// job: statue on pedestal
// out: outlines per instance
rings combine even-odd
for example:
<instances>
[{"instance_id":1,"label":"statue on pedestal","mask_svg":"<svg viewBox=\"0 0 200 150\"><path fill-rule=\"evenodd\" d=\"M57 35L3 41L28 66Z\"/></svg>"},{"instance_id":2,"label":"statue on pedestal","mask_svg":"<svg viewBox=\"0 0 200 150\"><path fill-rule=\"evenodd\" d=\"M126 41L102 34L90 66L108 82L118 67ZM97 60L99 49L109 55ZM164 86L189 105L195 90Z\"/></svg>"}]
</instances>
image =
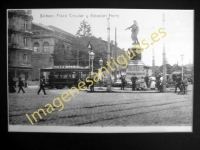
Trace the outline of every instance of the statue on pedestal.
<instances>
[{"instance_id":1,"label":"statue on pedestal","mask_svg":"<svg viewBox=\"0 0 200 150\"><path fill-rule=\"evenodd\" d=\"M126 29L124 30L131 29L132 29L132 33L131 37L133 41L133 45L138 44L139 44L137 36L139 31L139 28L137 22L134 20L133 19L134 24Z\"/></svg>"}]
</instances>

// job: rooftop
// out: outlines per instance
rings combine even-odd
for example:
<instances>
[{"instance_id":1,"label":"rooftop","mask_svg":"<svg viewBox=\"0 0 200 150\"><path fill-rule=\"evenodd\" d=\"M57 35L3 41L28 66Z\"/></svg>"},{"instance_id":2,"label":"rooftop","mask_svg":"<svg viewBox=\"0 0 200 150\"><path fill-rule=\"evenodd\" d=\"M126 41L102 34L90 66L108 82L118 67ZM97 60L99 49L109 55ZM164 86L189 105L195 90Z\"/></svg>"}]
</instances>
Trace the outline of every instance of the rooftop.
<instances>
[{"instance_id":1,"label":"rooftop","mask_svg":"<svg viewBox=\"0 0 200 150\"><path fill-rule=\"evenodd\" d=\"M76 37L76 36L63 30L51 25L47 26L55 31L61 32L70 36Z\"/></svg>"}]
</instances>

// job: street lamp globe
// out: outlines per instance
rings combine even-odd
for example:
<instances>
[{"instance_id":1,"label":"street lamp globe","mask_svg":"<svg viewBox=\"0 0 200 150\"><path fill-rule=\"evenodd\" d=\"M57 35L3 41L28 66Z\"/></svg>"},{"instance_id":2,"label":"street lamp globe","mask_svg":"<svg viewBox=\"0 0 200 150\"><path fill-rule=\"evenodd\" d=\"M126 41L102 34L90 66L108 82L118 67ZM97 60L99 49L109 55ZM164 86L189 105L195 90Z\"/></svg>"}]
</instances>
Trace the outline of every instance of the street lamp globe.
<instances>
[{"instance_id":1,"label":"street lamp globe","mask_svg":"<svg viewBox=\"0 0 200 150\"><path fill-rule=\"evenodd\" d=\"M96 54L92 51L90 54L90 57L92 61L92 74L93 72L93 66L94 54Z\"/></svg>"},{"instance_id":2,"label":"street lamp globe","mask_svg":"<svg viewBox=\"0 0 200 150\"><path fill-rule=\"evenodd\" d=\"M92 51L90 54L91 61L92 60L94 59L94 54L96 54Z\"/></svg>"}]
</instances>

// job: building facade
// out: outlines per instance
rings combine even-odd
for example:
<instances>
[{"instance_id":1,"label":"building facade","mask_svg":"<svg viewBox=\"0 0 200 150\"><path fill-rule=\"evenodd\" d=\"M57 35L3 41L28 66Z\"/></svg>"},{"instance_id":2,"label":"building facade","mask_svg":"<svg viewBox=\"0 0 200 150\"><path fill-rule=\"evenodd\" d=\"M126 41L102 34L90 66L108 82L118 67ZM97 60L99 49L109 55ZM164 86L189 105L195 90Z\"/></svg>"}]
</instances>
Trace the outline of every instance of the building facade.
<instances>
[{"instance_id":1,"label":"building facade","mask_svg":"<svg viewBox=\"0 0 200 150\"><path fill-rule=\"evenodd\" d=\"M60 45L62 46L64 51L68 51L75 36L71 34L53 26L46 26L42 24L33 23L32 26L32 30L33 34L32 39L32 46L33 50L32 57L32 64L33 68L32 73L32 80L38 80L40 75L39 74L39 69L44 68L52 68L54 65L54 60L53 55L55 52L58 45Z\"/></svg>"},{"instance_id":2,"label":"building facade","mask_svg":"<svg viewBox=\"0 0 200 150\"><path fill-rule=\"evenodd\" d=\"M31 77L31 73L32 69L31 60L32 49L31 38L33 33L31 28L32 26L32 22L33 18L31 14L31 10L8 10L8 69L9 79L11 78L15 80L20 77L24 80L29 80Z\"/></svg>"}]
</instances>

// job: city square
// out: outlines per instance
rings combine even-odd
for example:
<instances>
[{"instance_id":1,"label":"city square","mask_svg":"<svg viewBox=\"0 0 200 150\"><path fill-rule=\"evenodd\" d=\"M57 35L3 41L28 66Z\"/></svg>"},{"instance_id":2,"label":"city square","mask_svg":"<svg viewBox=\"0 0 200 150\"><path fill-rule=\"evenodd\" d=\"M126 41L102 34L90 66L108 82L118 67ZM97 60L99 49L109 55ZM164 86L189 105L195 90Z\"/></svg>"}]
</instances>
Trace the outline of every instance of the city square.
<instances>
[{"instance_id":1,"label":"city square","mask_svg":"<svg viewBox=\"0 0 200 150\"><path fill-rule=\"evenodd\" d=\"M168 127L189 127L190 132L193 122L193 58L193 45L192 36L192 21L193 11L183 12L163 10L120 10L116 9L103 11L96 9L92 9L90 13L86 9L80 10L77 14L75 9L48 10L42 9L34 9L30 10L8 10L8 106L9 110L8 115L8 125L12 128L16 126L41 127L51 126L76 127L155 127L159 126ZM151 17L144 19L145 13L149 13ZM135 15L130 17L125 14L129 12ZM182 43L187 40L187 44Z\"/></svg>"}]
</instances>

